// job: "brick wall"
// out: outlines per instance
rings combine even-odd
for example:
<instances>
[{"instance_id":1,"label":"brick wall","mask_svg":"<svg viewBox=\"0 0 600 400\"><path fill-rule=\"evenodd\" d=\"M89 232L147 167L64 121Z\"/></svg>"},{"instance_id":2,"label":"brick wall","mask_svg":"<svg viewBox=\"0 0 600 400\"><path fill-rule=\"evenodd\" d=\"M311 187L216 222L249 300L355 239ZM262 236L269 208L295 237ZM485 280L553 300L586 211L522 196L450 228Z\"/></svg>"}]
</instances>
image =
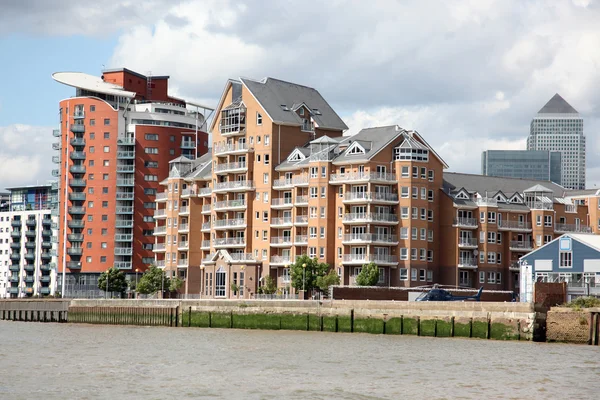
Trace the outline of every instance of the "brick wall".
<instances>
[{"instance_id":1,"label":"brick wall","mask_svg":"<svg viewBox=\"0 0 600 400\"><path fill-rule=\"evenodd\" d=\"M565 282L559 283L549 283L535 282L534 294L535 296L534 303L546 309L558 305L566 303L567 299L567 287Z\"/></svg>"},{"instance_id":2,"label":"brick wall","mask_svg":"<svg viewBox=\"0 0 600 400\"><path fill-rule=\"evenodd\" d=\"M577 311L567 308L553 308L547 313L546 326L546 335L547 341L565 342L574 343L588 343L590 332L590 319L591 313L587 311Z\"/></svg>"}]
</instances>

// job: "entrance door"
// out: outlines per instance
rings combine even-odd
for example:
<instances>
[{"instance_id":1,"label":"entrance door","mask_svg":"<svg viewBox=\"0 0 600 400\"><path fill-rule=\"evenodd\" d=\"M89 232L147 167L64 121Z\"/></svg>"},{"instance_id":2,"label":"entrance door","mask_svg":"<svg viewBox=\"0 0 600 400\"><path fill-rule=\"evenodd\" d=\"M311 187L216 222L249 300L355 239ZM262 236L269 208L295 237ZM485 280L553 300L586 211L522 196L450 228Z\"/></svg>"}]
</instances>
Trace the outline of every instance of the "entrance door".
<instances>
[{"instance_id":1,"label":"entrance door","mask_svg":"<svg viewBox=\"0 0 600 400\"><path fill-rule=\"evenodd\" d=\"M226 273L222 266L216 271L215 276L215 297L225 297L226 295Z\"/></svg>"}]
</instances>

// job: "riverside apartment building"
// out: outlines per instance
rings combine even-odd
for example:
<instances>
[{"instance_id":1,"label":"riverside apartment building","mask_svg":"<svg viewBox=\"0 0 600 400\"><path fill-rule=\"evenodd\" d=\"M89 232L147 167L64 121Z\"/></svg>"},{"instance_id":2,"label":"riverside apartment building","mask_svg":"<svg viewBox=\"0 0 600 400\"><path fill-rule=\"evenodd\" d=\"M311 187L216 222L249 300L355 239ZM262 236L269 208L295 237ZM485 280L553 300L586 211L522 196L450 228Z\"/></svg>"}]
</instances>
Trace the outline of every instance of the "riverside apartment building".
<instances>
[{"instance_id":1,"label":"riverside apartment building","mask_svg":"<svg viewBox=\"0 0 600 400\"><path fill-rule=\"evenodd\" d=\"M58 268L66 274L65 295L70 296L92 297L103 295L97 288L97 280L100 273L114 266L130 274L145 270L153 261L155 196L160 183L169 174L168 162L181 155L193 160L208 150L208 135L203 130L204 116L199 109L209 109L168 95L168 76L147 76L124 68L103 71L101 77L72 72L59 72L52 75L56 81L75 88L75 96L60 102L60 129L53 131L57 140L53 147L58 153L53 159L58 168L52 174L58 178L55 185L59 187L60 198L58 210L60 220Z\"/></svg>"},{"instance_id":2,"label":"riverside apartment building","mask_svg":"<svg viewBox=\"0 0 600 400\"><path fill-rule=\"evenodd\" d=\"M569 191L551 182L443 172L447 164L418 132L392 126L364 129L353 136L342 136L347 127L316 89L270 78L258 81L249 79L231 80L227 83L211 126L213 141L212 154L193 161L182 157L172 160L170 176L161 183L165 190L156 196L155 263L186 280L185 293L220 298L248 298L254 295L266 275L273 277L281 291L290 291L289 265L299 256L306 254L328 264L339 274L343 285L353 285L363 264L375 262L380 268L379 285L395 287L429 285L435 283L492 289L518 290L518 269L515 264L521 256L566 232L593 233L600 227L597 194L589 191Z\"/></svg>"}]
</instances>

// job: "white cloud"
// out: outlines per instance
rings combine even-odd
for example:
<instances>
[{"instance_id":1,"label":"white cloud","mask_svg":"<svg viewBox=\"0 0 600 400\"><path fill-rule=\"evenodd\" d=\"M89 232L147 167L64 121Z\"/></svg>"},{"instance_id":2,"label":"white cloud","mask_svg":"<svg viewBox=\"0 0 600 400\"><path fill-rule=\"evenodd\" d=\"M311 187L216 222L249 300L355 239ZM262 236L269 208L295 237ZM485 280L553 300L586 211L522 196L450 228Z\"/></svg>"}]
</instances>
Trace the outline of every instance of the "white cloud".
<instances>
[{"instance_id":1,"label":"white cloud","mask_svg":"<svg viewBox=\"0 0 600 400\"><path fill-rule=\"evenodd\" d=\"M57 167L51 163L51 156L58 154L50 148L53 141L52 127L44 127L15 124L7 126L0 126L0 165L3 171L0 175L0 190L11 185L21 185L43 183L51 179L50 169Z\"/></svg>"}]
</instances>

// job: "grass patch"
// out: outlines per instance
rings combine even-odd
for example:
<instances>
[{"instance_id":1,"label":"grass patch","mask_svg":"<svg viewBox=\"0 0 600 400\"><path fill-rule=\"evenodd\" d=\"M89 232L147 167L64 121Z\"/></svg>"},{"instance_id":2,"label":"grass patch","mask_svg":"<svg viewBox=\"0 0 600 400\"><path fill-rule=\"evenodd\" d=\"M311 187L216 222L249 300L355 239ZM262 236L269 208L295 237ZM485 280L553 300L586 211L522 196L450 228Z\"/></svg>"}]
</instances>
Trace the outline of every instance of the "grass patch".
<instances>
[{"instance_id":1,"label":"grass patch","mask_svg":"<svg viewBox=\"0 0 600 400\"><path fill-rule=\"evenodd\" d=\"M307 330L308 315L304 314L280 314L280 325L281 329L290 330Z\"/></svg>"},{"instance_id":2,"label":"grass patch","mask_svg":"<svg viewBox=\"0 0 600 400\"><path fill-rule=\"evenodd\" d=\"M321 318L319 315L313 314L309 314L309 330L312 331L320 331L321 329Z\"/></svg>"},{"instance_id":3,"label":"grass patch","mask_svg":"<svg viewBox=\"0 0 600 400\"><path fill-rule=\"evenodd\" d=\"M401 334L402 321L401 318L392 318L386 321L386 334Z\"/></svg>"},{"instance_id":4,"label":"grass patch","mask_svg":"<svg viewBox=\"0 0 600 400\"><path fill-rule=\"evenodd\" d=\"M490 329L490 338L497 340L519 340L519 335L518 328L500 323L492 323Z\"/></svg>"},{"instance_id":5,"label":"grass patch","mask_svg":"<svg viewBox=\"0 0 600 400\"><path fill-rule=\"evenodd\" d=\"M418 319L412 318L408 318L404 317L403 319L402 326L402 334L414 335L418 335L419 331L418 330L418 323L419 323Z\"/></svg>"},{"instance_id":6,"label":"grass patch","mask_svg":"<svg viewBox=\"0 0 600 400\"><path fill-rule=\"evenodd\" d=\"M366 333L379 334L383 334L383 320L374 318L362 318L356 319L355 317L354 324L354 332Z\"/></svg>"},{"instance_id":7,"label":"grass patch","mask_svg":"<svg viewBox=\"0 0 600 400\"><path fill-rule=\"evenodd\" d=\"M432 319L422 319L424 320L420 320L420 335L423 336L435 336L436 322L436 320Z\"/></svg>"},{"instance_id":8,"label":"grass patch","mask_svg":"<svg viewBox=\"0 0 600 400\"><path fill-rule=\"evenodd\" d=\"M332 332L337 332L337 327L336 320L337 316L323 316L323 331Z\"/></svg>"},{"instance_id":9,"label":"grass patch","mask_svg":"<svg viewBox=\"0 0 600 400\"><path fill-rule=\"evenodd\" d=\"M475 338L487 339L488 335L488 322L486 321L474 321L476 320L472 321L472 337Z\"/></svg>"},{"instance_id":10,"label":"grass patch","mask_svg":"<svg viewBox=\"0 0 600 400\"><path fill-rule=\"evenodd\" d=\"M191 316L191 326L194 327L209 327L209 314L208 312L204 312L192 311ZM184 326L186 326L185 323Z\"/></svg>"},{"instance_id":11,"label":"grass patch","mask_svg":"<svg viewBox=\"0 0 600 400\"><path fill-rule=\"evenodd\" d=\"M231 326L231 314L229 313L212 313L211 316L211 327L214 328L230 328Z\"/></svg>"},{"instance_id":12,"label":"grass patch","mask_svg":"<svg viewBox=\"0 0 600 400\"><path fill-rule=\"evenodd\" d=\"M351 320L350 316L338 316L338 332L351 332L352 330L351 324Z\"/></svg>"},{"instance_id":13,"label":"grass patch","mask_svg":"<svg viewBox=\"0 0 600 400\"><path fill-rule=\"evenodd\" d=\"M436 336L439 337L450 337L451 335L451 330L452 326L451 322L443 320L437 320L436 323L437 324L436 331Z\"/></svg>"},{"instance_id":14,"label":"grass patch","mask_svg":"<svg viewBox=\"0 0 600 400\"><path fill-rule=\"evenodd\" d=\"M233 327L240 329L255 329L272 330L276 330L280 329L280 314L233 314Z\"/></svg>"},{"instance_id":15,"label":"grass patch","mask_svg":"<svg viewBox=\"0 0 600 400\"><path fill-rule=\"evenodd\" d=\"M470 321L466 323L460 323L455 320L454 325L454 337L464 337L469 338L471 335L471 321Z\"/></svg>"}]
</instances>

